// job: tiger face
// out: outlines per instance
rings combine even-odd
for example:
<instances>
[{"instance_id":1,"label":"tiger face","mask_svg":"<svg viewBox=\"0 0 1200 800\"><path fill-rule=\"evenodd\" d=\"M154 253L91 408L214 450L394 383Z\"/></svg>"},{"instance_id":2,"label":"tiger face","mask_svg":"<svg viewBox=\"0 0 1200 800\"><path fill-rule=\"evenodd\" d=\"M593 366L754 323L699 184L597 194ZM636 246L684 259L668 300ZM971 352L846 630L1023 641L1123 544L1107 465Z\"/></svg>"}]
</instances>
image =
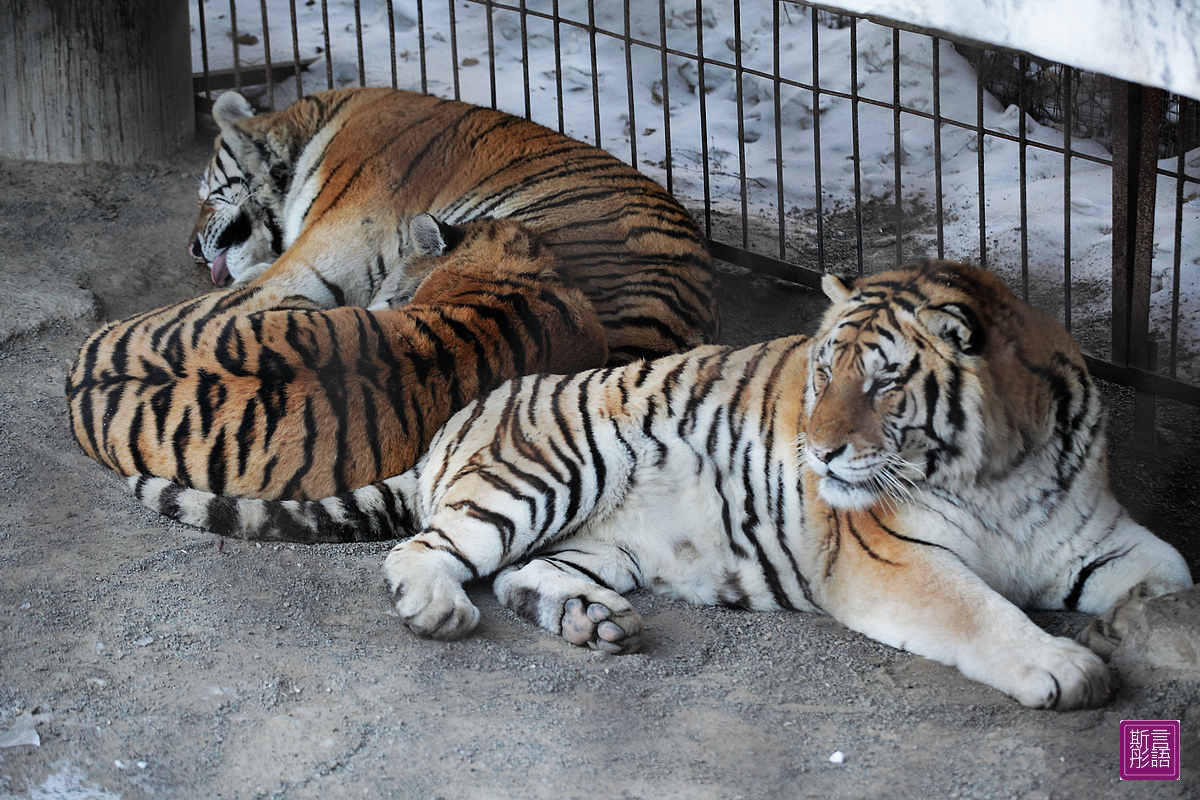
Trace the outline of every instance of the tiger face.
<instances>
[{"instance_id":1,"label":"tiger face","mask_svg":"<svg viewBox=\"0 0 1200 800\"><path fill-rule=\"evenodd\" d=\"M804 453L808 465L819 478L819 494L833 507L851 510L867 508L883 498L905 499L912 486L926 481L949 485L978 471L982 452L980 426L970 423L983 417L985 381L980 381L986 342L983 327L968 295L946 286L941 297L930 299L928 284L919 296L914 283L905 283L903 271L861 281L853 290L831 275L824 278L823 289L834 303L812 345L806 392L806 407L812 411L807 423Z\"/></svg>"},{"instance_id":2,"label":"tiger face","mask_svg":"<svg viewBox=\"0 0 1200 800\"><path fill-rule=\"evenodd\" d=\"M214 154L203 176L199 190L200 214L189 241L189 252L195 261L208 267L215 286L246 283L263 273L281 254L283 245L278 236L272 234L271 209L266 206L273 200L272 188L245 170L231 148L223 141L237 121L248 118L254 113L241 95L228 93L220 97L214 107L214 117L223 131L217 140Z\"/></svg>"}]
</instances>

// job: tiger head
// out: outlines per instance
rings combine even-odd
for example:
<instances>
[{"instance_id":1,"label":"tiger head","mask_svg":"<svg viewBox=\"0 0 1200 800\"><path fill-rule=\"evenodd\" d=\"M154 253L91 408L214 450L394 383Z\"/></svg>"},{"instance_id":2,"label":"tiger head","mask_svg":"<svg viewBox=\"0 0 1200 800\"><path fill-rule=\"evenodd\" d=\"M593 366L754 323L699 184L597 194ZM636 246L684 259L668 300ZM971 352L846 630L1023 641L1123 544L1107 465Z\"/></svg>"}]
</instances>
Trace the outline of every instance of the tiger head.
<instances>
[{"instance_id":1,"label":"tiger head","mask_svg":"<svg viewBox=\"0 0 1200 800\"><path fill-rule=\"evenodd\" d=\"M200 188L200 215L189 241L189 252L197 263L208 266L214 284L221 286L231 279L236 283L244 283L254 278L279 256L283 248L276 219L281 203L279 182L270 179L273 172L279 173L281 160L273 158L269 149L256 145L257 132L243 121L255 118L253 110L244 97L234 92L225 92L214 102L213 115L220 129L213 156L204 174Z\"/></svg>"},{"instance_id":2,"label":"tiger head","mask_svg":"<svg viewBox=\"0 0 1200 800\"><path fill-rule=\"evenodd\" d=\"M482 217L451 226L424 212L408 222L411 254L401 271L420 280L407 308L430 306L441 308L440 314L449 321L457 314L448 307L474 307L471 318L488 319L487 309L494 300L504 299L506 304L520 297L522 334L511 332L503 334L504 347L532 355L537 350L543 360L537 370L565 374L601 366L608 358L607 336L594 307L580 290L562 283L554 253L532 229L515 219Z\"/></svg>"},{"instance_id":3,"label":"tiger head","mask_svg":"<svg viewBox=\"0 0 1200 800\"><path fill-rule=\"evenodd\" d=\"M833 303L811 345L806 391L805 462L818 479L818 492L831 506L848 509L865 508L884 498L904 499L916 484L957 488L1016 462L1053 431L1055 396L1091 386L1078 347L1057 321L1016 298L998 277L982 269L944 260L912 264L861 280L852 287L827 274L822 287Z\"/></svg>"}]
</instances>

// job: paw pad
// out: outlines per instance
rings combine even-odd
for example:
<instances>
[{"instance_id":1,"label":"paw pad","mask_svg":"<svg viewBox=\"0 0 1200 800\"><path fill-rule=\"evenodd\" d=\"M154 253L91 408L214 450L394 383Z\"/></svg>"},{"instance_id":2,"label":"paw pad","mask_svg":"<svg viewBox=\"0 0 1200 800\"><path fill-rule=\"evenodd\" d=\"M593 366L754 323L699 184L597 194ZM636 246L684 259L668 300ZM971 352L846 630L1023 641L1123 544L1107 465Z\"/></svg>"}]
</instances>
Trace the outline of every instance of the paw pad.
<instances>
[{"instance_id":1,"label":"paw pad","mask_svg":"<svg viewBox=\"0 0 1200 800\"><path fill-rule=\"evenodd\" d=\"M641 619L631 610L624 614L616 614L608 606L597 602L586 603L584 598L576 597L568 600L564 606L561 628L563 637L574 644L617 654L633 652L640 648L642 635Z\"/></svg>"}]
</instances>

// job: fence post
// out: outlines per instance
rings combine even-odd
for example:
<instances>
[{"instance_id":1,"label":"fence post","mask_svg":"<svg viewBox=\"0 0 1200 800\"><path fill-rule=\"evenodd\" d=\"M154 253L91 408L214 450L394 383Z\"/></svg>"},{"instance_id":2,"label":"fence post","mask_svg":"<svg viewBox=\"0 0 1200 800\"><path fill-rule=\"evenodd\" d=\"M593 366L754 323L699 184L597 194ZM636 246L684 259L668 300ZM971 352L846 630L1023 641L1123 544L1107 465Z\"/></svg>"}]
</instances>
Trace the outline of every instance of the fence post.
<instances>
[{"instance_id":1,"label":"fence post","mask_svg":"<svg viewBox=\"0 0 1200 800\"><path fill-rule=\"evenodd\" d=\"M1149 309L1156 191L1159 129L1161 114L1162 91L1122 81L1113 80L1113 171L1112 360L1114 364L1146 369L1152 368L1149 335ZM1134 442L1137 447L1151 448L1154 440L1155 401L1152 394L1136 390L1134 408Z\"/></svg>"},{"instance_id":2,"label":"fence post","mask_svg":"<svg viewBox=\"0 0 1200 800\"><path fill-rule=\"evenodd\" d=\"M169 156L195 135L190 54L190 27L187 0L0 0L0 147L0 157L57 162L101 161L124 163Z\"/></svg>"}]
</instances>

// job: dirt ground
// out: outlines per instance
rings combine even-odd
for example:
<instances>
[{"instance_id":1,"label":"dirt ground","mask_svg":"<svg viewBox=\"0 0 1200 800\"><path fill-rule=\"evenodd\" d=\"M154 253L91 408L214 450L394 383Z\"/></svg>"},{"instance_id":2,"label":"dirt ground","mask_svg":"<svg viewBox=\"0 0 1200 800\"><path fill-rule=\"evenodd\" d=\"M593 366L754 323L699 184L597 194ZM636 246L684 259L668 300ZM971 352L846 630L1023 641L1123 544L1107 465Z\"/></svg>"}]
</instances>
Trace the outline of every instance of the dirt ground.
<instances>
[{"instance_id":1,"label":"dirt ground","mask_svg":"<svg viewBox=\"0 0 1200 800\"><path fill-rule=\"evenodd\" d=\"M880 645L819 616L700 608L642 593L633 598L648 624L648 647L638 656L611 657L562 645L501 609L484 586L472 592L484 618L474 637L452 644L419 640L402 629L389 607L379 567L389 543L309 547L225 541L163 520L139 506L116 476L86 458L72 440L65 420L64 376L83 338L102 321L158 306L212 288L183 250L195 214L195 190L208 148L201 142L171 163L131 169L0 163L0 800L96 800L114 798L888 798L923 797L1078 798L1200 796L1200 672L1170 671L1147 646L1127 656L1119 695L1104 709L1063 714L1028 710L945 667ZM1112 389L1110 395L1114 488L1137 517L1182 549L1200 575L1200 421L1195 409L1164 407L1160 445L1150 454L1129 446L1129 392ZM724 340L740 344L813 326L821 301L803 289L729 269L722 272ZM1182 719L1183 781L1121 785L1118 775L1118 726L1121 719ZM1085 625L1079 614L1035 614L1036 621L1059 634ZM1174 639L1177 656L1196 644Z\"/></svg>"}]
</instances>

